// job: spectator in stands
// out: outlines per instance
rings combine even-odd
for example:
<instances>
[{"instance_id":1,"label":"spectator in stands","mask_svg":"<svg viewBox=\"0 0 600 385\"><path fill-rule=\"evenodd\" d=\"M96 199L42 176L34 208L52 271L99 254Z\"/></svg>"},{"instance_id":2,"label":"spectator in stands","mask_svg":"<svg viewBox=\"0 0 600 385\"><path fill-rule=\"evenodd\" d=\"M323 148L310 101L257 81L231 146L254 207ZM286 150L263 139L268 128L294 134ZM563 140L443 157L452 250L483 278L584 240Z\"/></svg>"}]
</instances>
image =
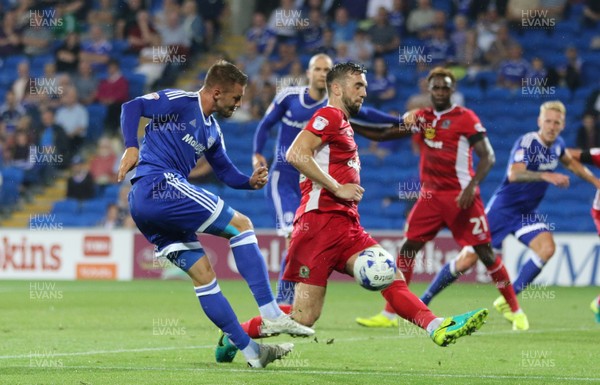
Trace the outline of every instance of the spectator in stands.
<instances>
[{"instance_id":1,"label":"spectator in stands","mask_svg":"<svg viewBox=\"0 0 600 385\"><path fill-rule=\"evenodd\" d=\"M168 49L156 48L154 47L161 47L161 40L159 35L156 35L152 46L146 47L141 50L139 57L139 65L134 70L135 73L145 75L145 88L147 91L155 88L156 83L162 76L169 61L170 57Z\"/></svg>"},{"instance_id":2,"label":"spectator in stands","mask_svg":"<svg viewBox=\"0 0 600 385\"><path fill-rule=\"evenodd\" d=\"M564 63L558 66L557 71L560 81L561 86L565 86L572 90L579 88L582 82L581 74L582 64L582 59L580 58L576 47L571 46L566 48L565 53L565 58Z\"/></svg>"},{"instance_id":3,"label":"spectator in stands","mask_svg":"<svg viewBox=\"0 0 600 385\"><path fill-rule=\"evenodd\" d=\"M78 101L76 88L72 87L67 87L63 91L63 95L61 99L62 105L57 111L55 117L55 122L63 127L69 139L69 146L72 150L73 153L77 153L84 142L89 122L88 112Z\"/></svg>"},{"instance_id":4,"label":"spectator in stands","mask_svg":"<svg viewBox=\"0 0 600 385\"><path fill-rule=\"evenodd\" d=\"M69 139L62 126L55 123L55 115L53 110L45 107L41 112L41 122L40 129L36 131L37 141L37 145L42 148L47 148L49 153L57 155L57 162L54 166L58 169L63 170L67 168L70 164L73 156L71 149L69 146Z\"/></svg>"},{"instance_id":5,"label":"spectator in stands","mask_svg":"<svg viewBox=\"0 0 600 385\"><path fill-rule=\"evenodd\" d=\"M533 79L537 79L543 81L548 78L548 71L545 66L544 61L538 57L534 57L531 62L531 66L526 78ZM554 86L557 84L546 84L549 86ZM543 84L538 82L537 84Z\"/></svg>"},{"instance_id":6,"label":"spectator in stands","mask_svg":"<svg viewBox=\"0 0 600 385\"><path fill-rule=\"evenodd\" d=\"M30 92L30 70L29 61L25 60L20 62L17 66L17 78L12 84L11 89L14 93L17 102L21 103L25 101L26 97L28 97Z\"/></svg>"},{"instance_id":7,"label":"spectator in stands","mask_svg":"<svg viewBox=\"0 0 600 385\"><path fill-rule=\"evenodd\" d=\"M252 25L246 33L246 42L254 42L257 46L258 52L268 58L274 52L273 50L276 42L276 38L274 33L268 29L265 15L259 12L253 13Z\"/></svg>"},{"instance_id":8,"label":"spectator in stands","mask_svg":"<svg viewBox=\"0 0 600 385\"><path fill-rule=\"evenodd\" d=\"M376 57L373 62L373 71L367 73L367 78L369 87L369 91L367 95L367 102L380 109L384 103L391 101L396 97L396 80L394 76L388 73L387 65L383 57Z\"/></svg>"},{"instance_id":9,"label":"spectator in stands","mask_svg":"<svg viewBox=\"0 0 600 385\"><path fill-rule=\"evenodd\" d=\"M586 100L586 103L585 112L593 113L594 114L596 118L600 117L600 88L598 88L590 94Z\"/></svg>"},{"instance_id":10,"label":"spectator in stands","mask_svg":"<svg viewBox=\"0 0 600 385\"><path fill-rule=\"evenodd\" d=\"M371 68L373 56L375 51L375 47L371 41L369 35L363 29L358 29L356 32L351 44L349 45L348 54L353 61L358 62L364 65L368 68Z\"/></svg>"},{"instance_id":11,"label":"spectator in stands","mask_svg":"<svg viewBox=\"0 0 600 385\"><path fill-rule=\"evenodd\" d=\"M380 8L384 8L387 13L391 12L393 8L393 0L369 0L367 6L367 13L366 15L367 19L375 19L379 12Z\"/></svg>"},{"instance_id":12,"label":"spectator in stands","mask_svg":"<svg viewBox=\"0 0 600 385\"><path fill-rule=\"evenodd\" d=\"M236 64L238 64L248 76L251 79L259 73L261 67L265 61L265 57L259 53L256 43L253 41L248 41L245 45L245 53L239 56L236 61Z\"/></svg>"},{"instance_id":13,"label":"spectator in stands","mask_svg":"<svg viewBox=\"0 0 600 385\"><path fill-rule=\"evenodd\" d=\"M18 102L16 97L14 91L8 90L5 96L5 101L0 107L0 120L5 123L6 134L12 134L16 131L17 124L20 118L26 115L26 111L24 107Z\"/></svg>"},{"instance_id":14,"label":"spectator in stands","mask_svg":"<svg viewBox=\"0 0 600 385\"><path fill-rule=\"evenodd\" d=\"M91 63L94 72L101 73L106 70L106 65L110 59L110 55L112 51L112 45L106 38L101 28L97 25L91 25L89 32L89 39L84 40L80 53L80 59Z\"/></svg>"},{"instance_id":15,"label":"spectator in stands","mask_svg":"<svg viewBox=\"0 0 600 385\"><path fill-rule=\"evenodd\" d=\"M577 135L576 141L577 147L583 150L587 150L593 148L600 147L600 126L597 121L597 116L589 112L584 114L582 118L581 125L578 130Z\"/></svg>"},{"instance_id":16,"label":"spectator in stands","mask_svg":"<svg viewBox=\"0 0 600 385\"><path fill-rule=\"evenodd\" d=\"M348 43L352 40L354 35L357 28L357 22L349 18L347 9L343 7L338 7L335 11L334 21L331 27L334 32L334 42L336 45L342 42Z\"/></svg>"},{"instance_id":17,"label":"spectator in stands","mask_svg":"<svg viewBox=\"0 0 600 385\"><path fill-rule=\"evenodd\" d=\"M111 230L113 229L122 227L123 223L122 218L119 217L119 209L116 204L112 203L107 206L106 213L100 224L102 228Z\"/></svg>"},{"instance_id":18,"label":"spectator in stands","mask_svg":"<svg viewBox=\"0 0 600 385\"><path fill-rule=\"evenodd\" d=\"M291 86L300 86L307 85L308 81L305 70L299 60L297 60L292 63L289 73L279 79L277 83L277 93L282 90L286 87Z\"/></svg>"},{"instance_id":19,"label":"spectator in stands","mask_svg":"<svg viewBox=\"0 0 600 385\"><path fill-rule=\"evenodd\" d=\"M56 49L55 54L56 70L60 73L65 72L71 74L75 74L77 71L79 60L80 45L79 36L75 31L67 35L63 43Z\"/></svg>"},{"instance_id":20,"label":"spectator in stands","mask_svg":"<svg viewBox=\"0 0 600 385\"><path fill-rule=\"evenodd\" d=\"M124 6L119 8L119 13L117 16L117 21L115 27L115 37L118 39L125 39L125 30L127 26L136 22L136 17L138 12L144 9L144 5L142 0L126 0Z\"/></svg>"},{"instance_id":21,"label":"spectator in stands","mask_svg":"<svg viewBox=\"0 0 600 385\"><path fill-rule=\"evenodd\" d=\"M464 65L466 69L471 71L476 72L483 61L483 53L479 48L477 44L477 37L475 29L469 29L466 34L466 40L462 49L462 57L457 57L458 64Z\"/></svg>"},{"instance_id":22,"label":"spectator in stands","mask_svg":"<svg viewBox=\"0 0 600 385\"><path fill-rule=\"evenodd\" d=\"M121 105L129 99L129 82L123 75L117 60L111 59L108 63L108 77L100 81L96 94L96 101L107 107L107 113L104 123L105 129L110 135L118 133L120 122Z\"/></svg>"},{"instance_id":23,"label":"spectator in stands","mask_svg":"<svg viewBox=\"0 0 600 385\"><path fill-rule=\"evenodd\" d=\"M12 166L19 168L26 171L31 170L35 164L30 161L30 149L34 144L32 137L28 134L28 126L30 121L29 117L24 116L20 119L18 124L19 128L14 131L14 142L10 149L10 157Z\"/></svg>"},{"instance_id":24,"label":"spectator in stands","mask_svg":"<svg viewBox=\"0 0 600 385\"><path fill-rule=\"evenodd\" d=\"M485 53L485 58L487 62L493 68L497 69L502 61L506 60L508 58L508 54L509 48L517 43L510 35L508 26L505 24L501 24L498 29L497 33L495 35L494 39L488 49Z\"/></svg>"},{"instance_id":25,"label":"spectator in stands","mask_svg":"<svg viewBox=\"0 0 600 385\"><path fill-rule=\"evenodd\" d=\"M288 73L292 65L297 59L296 49L296 45L291 43L286 42L278 44L278 53L272 62L272 68L275 74L282 76Z\"/></svg>"},{"instance_id":26,"label":"spectator in stands","mask_svg":"<svg viewBox=\"0 0 600 385\"><path fill-rule=\"evenodd\" d=\"M91 63L84 61L80 61L78 65L78 70L72 81L79 97L79 102L86 106L94 102L96 98L96 93L98 86L98 81L94 74Z\"/></svg>"},{"instance_id":27,"label":"spectator in stands","mask_svg":"<svg viewBox=\"0 0 600 385\"><path fill-rule=\"evenodd\" d=\"M171 13L180 13L181 9L178 0L162 0L162 7L155 12L154 13L152 22L154 26L158 28L162 28L168 26L168 15Z\"/></svg>"},{"instance_id":28,"label":"spectator in stands","mask_svg":"<svg viewBox=\"0 0 600 385\"><path fill-rule=\"evenodd\" d=\"M384 55L388 53L397 52L400 43L400 39L396 32L395 28L389 24L388 16L388 12L385 8L380 7L374 20L374 25L369 28L368 33L370 39L374 46L376 55Z\"/></svg>"},{"instance_id":29,"label":"spectator in stands","mask_svg":"<svg viewBox=\"0 0 600 385\"><path fill-rule=\"evenodd\" d=\"M222 19L226 17L227 13L227 3L223 0L196 0L197 4L197 8L204 23L205 39L206 48L211 49L216 44L221 32Z\"/></svg>"},{"instance_id":30,"label":"spectator in stands","mask_svg":"<svg viewBox=\"0 0 600 385\"><path fill-rule=\"evenodd\" d=\"M432 8L430 0L418 0L417 4L417 8L413 9L410 13L408 17L406 26L409 33L413 35L417 35L423 31L427 29L434 23L435 15L435 10Z\"/></svg>"},{"instance_id":31,"label":"spectator in stands","mask_svg":"<svg viewBox=\"0 0 600 385\"><path fill-rule=\"evenodd\" d=\"M146 47L150 47L155 39L157 32L151 23L149 12L142 10L137 13L136 18L136 22L128 24L125 28L125 38L129 44L128 52L134 54L139 54L142 49Z\"/></svg>"},{"instance_id":32,"label":"spectator in stands","mask_svg":"<svg viewBox=\"0 0 600 385\"><path fill-rule=\"evenodd\" d=\"M263 118L267 110L274 98L276 94L276 88L273 84L269 83L264 83L263 87L261 92L257 94L252 102L252 107L251 111L253 119L259 120Z\"/></svg>"},{"instance_id":33,"label":"spectator in stands","mask_svg":"<svg viewBox=\"0 0 600 385\"><path fill-rule=\"evenodd\" d=\"M93 199L96 194L96 186L87 164L78 154L72 159L71 168L71 174L67 181L67 188L66 197L70 199L85 200Z\"/></svg>"},{"instance_id":34,"label":"spectator in stands","mask_svg":"<svg viewBox=\"0 0 600 385\"><path fill-rule=\"evenodd\" d=\"M16 26L16 21L15 12L5 12L2 18L2 25L0 28L0 57L6 57L20 53L21 38L20 33Z\"/></svg>"},{"instance_id":35,"label":"spectator in stands","mask_svg":"<svg viewBox=\"0 0 600 385\"><path fill-rule=\"evenodd\" d=\"M334 43L334 35L331 29L326 28L323 32L322 46L316 51L319 53L323 53L333 58L336 54L337 48L337 44ZM343 42L339 44L344 44Z\"/></svg>"},{"instance_id":36,"label":"spectator in stands","mask_svg":"<svg viewBox=\"0 0 600 385\"><path fill-rule=\"evenodd\" d=\"M431 29L431 38L425 42L425 53L429 59L429 64L434 66L443 65L448 62L453 62L455 59L455 48L451 41L447 39L445 27L440 26L436 26Z\"/></svg>"},{"instance_id":37,"label":"spectator in stands","mask_svg":"<svg viewBox=\"0 0 600 385\"><path fill-rule=\"evenodd\" d=\"M587 0L584 8L583 17L583 21L585 26L592 28L596 26L600 20L600 2L593 0Z\"/></svg>"},{"instance_id":38,"label":"spectator in stands","mask_svg":"<svg viewBox=\"0 0 600 385\"><path fill-rule=\"evenodd\" d=\"M261 92L265 84L269 83L270 84L276 84L278 79L277 75L273 72L272 68L272 64L270 61L266 61L261 67L261 69L257 77L248 79L254 87L257 94Z\"/></svg>"},{"instance_id":39,"label":"spectator in stands","mask_svg":"<svg viewBox=\"0 0 600 385\"><path fill-rule=\"evenodd\" d=\"M469 30L468 20L466 16L461 14L457 14L453 20L453 30L450 35L449 39L452 44L455 48L455 61L458 62L463 63L465 54L466 46L467 35Z\"/></svg>"},{"instance_id":40,"label":"spectator in stands","mask_svg":"<svg viewBox=\"0 0 600 385\"><path fill-rule=\"evenodd\" d=\"M38 10L35 11L31 11L30 18L31 16L30 23L26 26L21 35L21 42L23 45L23 52L30 57L35 56L44 55L50 53L52 33L44 22L42 11Z\"/></svg>"},{"instance_id":41,"label":"spectator in stands","mask_svg":"<svg viewBox=\"0 0 600 385\"><path fill-rule=\"evenodd\" d=\"M476 25L477 37L478 35L477 42L479 49L483 52L488 52L492 44L496 39L496 36L502 25L504 24L499 17L495 7L491 7L485 12L480 14L477 20Z\"/></svg>"},{"instance_id":42,"label":"spectator in stands","mask_svg":"<svg viewBox=\"0 0 600 385\"><path fill-rule=\"evenodd\" d=\"M510 89L516 89L522 86L522 79L525 78L531 69L530 65L526 60L522 58L522 49L520 45L514 44L509 48L508 55L508 59L501 63L498 73L498 86Z\"/></svg>"},{"instance_id":43,"label":"spectator in stands","mask_svg":"<svg viewBox=\"0 0 600 385\"><path fill-rule=\"evenodd\" d=\"M103 137L99 139L95 154L92 157L90 161L90 171L97 186L101 187L101 189L106 186L116 183L115 163L117 162L117 157L112 145L111 140L107 137Z\"/></svg>"},{"instance_id":44,"label":"spectator in stands","mask_svg":"<svg viewBox=\"0 0 600 385\"><path fill-rule=\"evenodd\" d=\"M198 53L205 50L204 41L204 23L198 12L195 0L185 0L181 9L183 17L183 25L184 29L188 35L191 45L190 49L192 53Z\"/></svg>"},{"instance_id":45,"label":"spectator in stands","mask_svg":"<svg viewBox=\"0 0 600 385\"><path fill-rule=\"evenodd\" d=\"M159 28L158 29L163 44L176 49L173 52L177 55L187 55L191 44L190 37L188 33L181 22L181 18L178 12L171 11L167 15L166 25Z\"/></svg>"},{"instance_id":46,"label":"spectator in stands","mask_svg":"<svg viewBox=\"0 0 600 385\"><path fill-rule=\"evenodd\" d=\"M289 43L293 44L297 36L298 24L304 22L303 18L306 18L306 15L302 15L301 11L295 7L294 0L280 0L280 6L273 11L270 16L267 24L270 31L275 34L278 43Z\"/></svg>"},{"instance_id":47,"label":"spectator in stands","mask_svg":"<svg viewBox=\"0 0 600 385\"><path fill-rule=\"evenodd\" d=\"M366 13L368 2L368 0L339 0L339 5L347 9L350 18L354 20L362 20L366 19Z\"/></svg>"},{"instance_id":48,"label":"spectator in stands","mask_svg":"<svg viewBox=\"0 0 600 385\"><path fill-rule=\"evenodd\" d=\"M35 0L21 0L17 2L17 6L14 10L14 14L16 22L16 26L17 30L23 30L31 24L31 12L35 7Z\"/></svg>"},{"instance_id":49,"label":"spectator in stands","mask_svg":"<svg viewBox=\"0 0 600 385\"><path fill-rule=\"evenodd\" d=\"M300 37L303 53L314 54L320 51L323 45L323 37L326 26L319 10L311 10L308 14L308 26L303 27L300 31Z\"/></svg>"},{"instance_id":50,"label":"spectator in stands","mask_svg":"<svg viewBox=\"0 0 600 385\"><path fill-rule=\"evenodd\" d=\"M393 0L393 4L392 8L389 13L389 22L396 30L397 35L400 37L404 36L406 33L406 3L402 0Z\"/></svg>"},{"instance_id":51,"label":"spectator in stands","mask_svg":"<svg viewBox=\"0 0 600 385\"><path fill-rule=\"evenodd\" d=\"M114 27L117 14L116 7L112 4L114 0L99 0L97 9L93 9L88 13L87 22L90 25L97 24L102 30L104 35L107 39L112 40L115 34Z\"/></svg>"},{"instance_id":52,"label":"spectator in stands","mask_svg":"<svg viewBox=\"0 0 600 385\"><path fill-rule=\"evenodd\" d=\"M335 55L328 55L333 58L333 60L334 64L347 62L352 61L353 61L349 53L349 48L348 44L344 42L341 42L336 44L336 51Z\"/></svg>"},{"instance_id":53,"label":"spectator in stands","mask_svg":"<svg viewBox=\"0 0 600 385\"><path fill-rule=\"evenodd\" d=\"M423 108L432 107L431 96L428 89L428 83L426 77L421 77L418 83L419 87L419 93L411 95L408 100L406 104L406 111Z\"/></svg>"}]
</instances>

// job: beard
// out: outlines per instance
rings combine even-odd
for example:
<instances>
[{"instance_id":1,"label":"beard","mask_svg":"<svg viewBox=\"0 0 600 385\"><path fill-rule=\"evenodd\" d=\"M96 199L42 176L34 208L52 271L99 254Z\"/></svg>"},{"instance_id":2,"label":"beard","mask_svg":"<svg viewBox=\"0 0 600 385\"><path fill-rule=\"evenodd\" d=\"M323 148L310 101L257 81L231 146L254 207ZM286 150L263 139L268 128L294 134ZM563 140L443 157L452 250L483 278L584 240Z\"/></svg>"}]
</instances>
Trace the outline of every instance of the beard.
<instances>
[{"instance_id":1,"label":"beard","mask_svg":"<svg viewBox=\"0 0 600 385\"><path fill-rule=\"evenodd\" d=\"M350 98L344 96L343 98L342 96L342 101L347 110L351 117L357 115L362 105L362 103L357 103L353 102Z\"/></svg>"}]
</instances>

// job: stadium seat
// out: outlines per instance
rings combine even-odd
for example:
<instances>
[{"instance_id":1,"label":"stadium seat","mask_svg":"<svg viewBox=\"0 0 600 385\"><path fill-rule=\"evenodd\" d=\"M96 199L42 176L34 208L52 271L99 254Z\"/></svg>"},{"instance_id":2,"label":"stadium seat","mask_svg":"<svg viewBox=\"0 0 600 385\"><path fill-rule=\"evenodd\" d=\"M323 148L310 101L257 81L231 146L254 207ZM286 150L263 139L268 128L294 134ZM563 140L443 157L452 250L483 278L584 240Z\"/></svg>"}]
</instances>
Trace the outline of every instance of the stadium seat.
<instances>
[{"instance_id":1,"label":"stadium seat","mask_svg":"<svg viewBox=\"0 0 600 385\"><path fill-rule=\"evenodd\" d=\"M102 135L104 131L104 121L106 116L107 110L106 106L102 104L98 103L94 103L86 106L89 116L89 123L86 135L86 140L90 143L95 143Z\"/></svg>"},{"instance_id":2,"label":"stadium seat","mask_svg":"<svg viewBox=\"0 0 600 385\"><path fill-rule=\"evenodd\" d=\"M129 83L129 95L132 99L145 93L145 84L146 76L142 74L136 73L131 73L126 76Z\"/></svg>"},{"instance_id":3,"label":"stadium seat","mask_svg":"<svg viewBox=\"0 0 600 385\"><path fill-rule=\"evenodd\" d=\"M56 201L51 209L51 213L56 214L77 214L81 209L80 203L78 200L72 199L67 198L67 199Z\"/></svg>"}]
</instances>

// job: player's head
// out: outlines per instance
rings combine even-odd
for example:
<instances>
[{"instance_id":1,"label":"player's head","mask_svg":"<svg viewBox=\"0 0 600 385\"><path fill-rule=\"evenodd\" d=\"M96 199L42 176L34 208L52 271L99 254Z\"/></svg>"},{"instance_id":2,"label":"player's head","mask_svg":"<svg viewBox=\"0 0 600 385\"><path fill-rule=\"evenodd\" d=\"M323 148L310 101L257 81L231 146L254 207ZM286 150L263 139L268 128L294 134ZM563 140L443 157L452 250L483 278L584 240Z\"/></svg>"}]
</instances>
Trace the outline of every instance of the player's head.
<instances>
[{"instance_id":1,"label":"player's head","mask_svg":"<svg viewBox=\"0 0 600 385\"><path fill-rule=\"evenodd\" d=\"M448 109L451 105L451 97L453 92L454 92L456 80L452 72L446 68L440 67L434 67L429 73L427 77L428 89L430 93L432 102L436 110L441 111Z\"/></svg>"},{"instance_id":2,"label":"player's head","mask_svg":"<svg viewBox=\"0 0 600 385\"><path fill-rule=\"evenodd\" d=\"M326 80L330 103L334 105L337 103L352 116L358 113L366 96L366 91L367 83L365 75L366 71L364 66L351 62L339 63L333 66L331 70L327 75Z\"/></svg>"},{"instance_id":3,"label":"player's head","mask_svg":"<svg viewBox=\"0 0 600 385\"><path fill-rule=\"evenodd\" d=\"M308 79L309 87L314 88L319 91L325 91L326 87L326 78L327 74L333 66L332 59L328 55L324 54L316 54L310 59L306 73Z\"/></svg>"},{"instance_id":4,"label":"player's head","mask_svg":"<svg viewBox=\"0 0 600 385\"><path fill-rule=\"evenodd\" d=\"M248 76L232 64L224 60L220 60L209 68L205 78L203 89L212 96L214 106L213 110L221 115L225 117L230 117L233 113L241 104L242 99L248 79Z\"/></svg>"},{"instance_id":5,"label":"player's head","mask_svg":"<svg viewBox=\"0 0 600 385\"><path fill-rule=\"evenodd\" d=\"M564 105L561 101L549 101L544 103L540 107L540 113L538 117L538 125L539 129L538 133L543 142L548 145L553 143L565 127L565 123L566 109Z\"/></svg>"}]
</instances>

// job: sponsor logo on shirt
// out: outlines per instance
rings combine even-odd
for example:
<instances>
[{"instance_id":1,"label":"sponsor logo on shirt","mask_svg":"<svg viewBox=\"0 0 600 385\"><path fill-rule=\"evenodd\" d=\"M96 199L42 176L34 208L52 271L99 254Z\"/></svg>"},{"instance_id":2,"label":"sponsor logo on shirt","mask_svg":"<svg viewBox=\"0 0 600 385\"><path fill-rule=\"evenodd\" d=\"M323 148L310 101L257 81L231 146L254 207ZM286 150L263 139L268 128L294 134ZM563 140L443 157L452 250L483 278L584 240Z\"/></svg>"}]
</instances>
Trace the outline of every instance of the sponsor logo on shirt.
<instances>
[{"instance_id":1,"label":"sponsor logo on shirt","mask_svg":"<svg viewBox=\"0 0 600 385\"><path fill-rule=\"evenodd\" d=\"M361 165L360 164L360 160L358 159L353 159L350 159L347 163L348 166L353 168L358 172L360 172Z\"/></svg>"},{"instance_id":2,"label":"sponsor logo on shirt","mask_svg":"<svg viewBox=\"0 0 600 385\"><path fill-rule=\"evenodd\" d=\"M427 127L426 129L425 127L425 138L427 139L431 139L435 138L436 134L435 128L431 127Z\"/></svg>"},{"instance_id":3,"label":"sponsor logo on shirt","mask_svg":"<svg viewBox=\"0 0 600 385\"><path fill-rule=\"evenodd\" d=\"M186 134L181 140L193 147L197 155L202 155L202 154L206 149L203 145L196 140L195 140L193 136L189 134Z\"/></svg>"}]
</instances>

